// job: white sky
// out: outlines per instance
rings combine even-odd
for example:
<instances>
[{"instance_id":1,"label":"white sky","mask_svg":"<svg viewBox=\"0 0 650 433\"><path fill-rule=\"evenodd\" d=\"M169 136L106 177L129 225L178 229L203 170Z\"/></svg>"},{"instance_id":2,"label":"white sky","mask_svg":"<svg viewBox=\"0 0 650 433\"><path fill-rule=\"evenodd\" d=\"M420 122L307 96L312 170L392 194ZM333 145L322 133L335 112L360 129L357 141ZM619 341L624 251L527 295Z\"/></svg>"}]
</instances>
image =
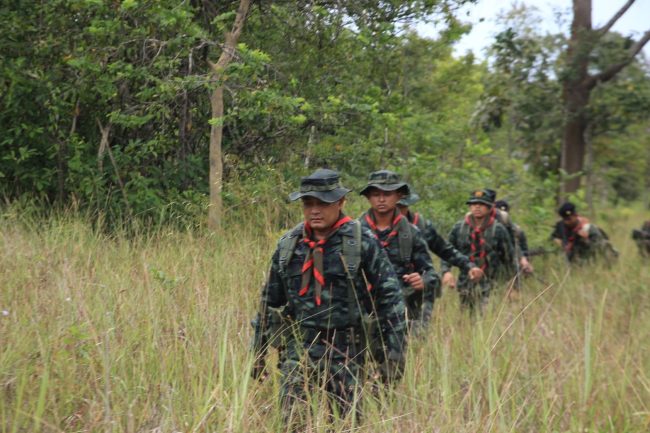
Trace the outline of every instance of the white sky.
<instances>
[{"instance_id":1,"label":"white sky","mask_svg":"<svg viewBox=\"0 0 650 433\"><path fill-rule=\"evenodd\" d=\"M477 5L466 5L457 16L464 22L473 23L472 31L457 44L455 50L456 54L464 54L468 51L473 51L478 57L484 57L484 49L493 43L495 34L504 29L497 27L496 19L499 14L511 9L514 1L504 0L478 0ZM523 4L537 8L541 17L540 26L543 32L556 33L560 31L567 33L570 23L572 0L519 0L516 4ZM612 30L627 36L635 36L635 40L650 28L650 0L637 0L630 8L617 22ZM592 0L592 21L594 28L603 26L627 0ZM436 37L437 31L433 24L422 23L416 26L417 31L423 36ZM568 12L564 29L557 26L555 17L557 11ZM650 42L644 48L645 57L650 58Z\"/></svg>"}]
</instances>

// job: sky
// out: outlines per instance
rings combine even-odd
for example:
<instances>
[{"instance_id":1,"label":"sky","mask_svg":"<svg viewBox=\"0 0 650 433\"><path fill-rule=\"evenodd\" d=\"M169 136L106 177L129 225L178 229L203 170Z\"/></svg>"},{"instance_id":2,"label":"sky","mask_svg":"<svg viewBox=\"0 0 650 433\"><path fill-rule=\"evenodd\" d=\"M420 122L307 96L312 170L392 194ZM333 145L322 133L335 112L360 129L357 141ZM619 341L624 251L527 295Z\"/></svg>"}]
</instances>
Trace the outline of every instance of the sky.
<instances>
[{"instance_id":1,"label":"sky","mask_svg":"<svg viewBox=\"0 0 650 433\"><path fill-rule=\"evenodd\" d=\"M455 52L460 55L464 54L468 51L473 51L478 57L485 57L484 50L494 41L494 35L501 30L497 25L496 21L499 14L511 9L514 1L506 0L478 0L478 4L465 6L457 16L464 22L473 23L472 31L461 40L455 47ZM650 28L650 0L637 0L616 23L612 30L627 36L635 36L635 40ZM566 19L570 20L572 4L572 0L520 0L516 3L537 8L541 17L540 24L542 31L553 33L561 31L568 33L569 21L565 23L565 28L561 28L556 24L555 13L561 11L569 12ZM602 26L625 4L627 0L592 0L592 21L594 28ZM435 37L437 33L434 24L422 23L415 27L422 36ZM645 56L650 59L650 42L644 48Z\"/></svg>"}]
</instances>

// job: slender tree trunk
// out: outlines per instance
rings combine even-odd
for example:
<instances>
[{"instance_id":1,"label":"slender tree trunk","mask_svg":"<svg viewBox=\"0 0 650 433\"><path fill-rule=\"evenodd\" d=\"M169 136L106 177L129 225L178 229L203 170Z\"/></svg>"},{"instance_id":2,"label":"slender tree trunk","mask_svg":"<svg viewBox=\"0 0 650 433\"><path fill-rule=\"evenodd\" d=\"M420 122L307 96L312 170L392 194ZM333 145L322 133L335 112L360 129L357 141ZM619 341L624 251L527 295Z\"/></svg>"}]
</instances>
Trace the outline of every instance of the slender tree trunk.
<instances>
[{"instance_id":1,"label":"slender tree trunk","mask_svg":"<svg viewBox=\"0 0 650 433\"><path fill-rule=\"evenodd\" d=\"M208 226L212 231L220 228L223 207L221 194L223 182L223 171L222 148L224 104L223 99L224 81L223 72L232 59L250 6L250 0L240 0L234 23L231 31L226 33L224 43L221 54L216 64L210 64L212 80L217 83L210 96L212 116L209 150L209 181L210 201L208 215Z\"/></svg>"},{"instance_id":2,"label":"slender tree trunk","mask_svg":"<svg viewBox=\"0 0 650 433\"><path fill-rule=\"evenodd\" d=\"M585 111L589 102L590 88L584 84L589 77L588 71L589 57L592 48L591 37L592 28L591 15L591 0L573 0L573 19L571 27L571 34L567 52L567 65L566 78L564 78L562 95L566 118L564 128L561 159L561 168L567 177L561 184L561 198L565 199L567 194L577 191L580 186L581 174L583 167L586 146L584 135L588 124L588 120Z\"/></svg>"}]
</instances>

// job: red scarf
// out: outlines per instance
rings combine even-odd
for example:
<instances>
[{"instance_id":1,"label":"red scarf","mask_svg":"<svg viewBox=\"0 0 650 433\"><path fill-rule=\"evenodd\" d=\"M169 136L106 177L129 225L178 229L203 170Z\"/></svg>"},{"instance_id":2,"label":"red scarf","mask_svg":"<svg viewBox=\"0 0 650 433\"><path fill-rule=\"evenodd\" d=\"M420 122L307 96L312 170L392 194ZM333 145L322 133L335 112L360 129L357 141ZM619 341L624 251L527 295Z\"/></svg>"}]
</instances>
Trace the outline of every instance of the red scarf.
<instances>
[{"instance_id":1,"label":"red scarf","mask_svg":"<svg viewBox=\"0 0 650 433\"><path fill-rule=\"evenodd\" d=\"M575 245L575 243L579 235L580 230L582 230L583 226L589 223L588 219L584 217L578 216L578 222L575 227L569 229L569 233L566 239L565 251L568 253L572 251ZM565 230L567 228L565 224Z\"/></svg>"},{"instance_id":2,"label":"red scarf","mask_svg":"<svg viewBox=\"0 0 650 433\"><path fill-rule=\"evenodd\" d=\"M419 222L420 214L417 212L416 211L413 215L413 219L412 224L416 226L417 226L418 222Z\"/></svg>"},{"instance_id":3,"label":"red scarf","mask_svg":"<svg viewBox=\"0 0 650 433\"><path fill-rule=\"evenodd\" d=\"M486 229L488 229L494 222L496 218L496 209L493 208L488 219L482 225L477 227L473 223L473 218L471 218L471 214L466 215L465 221L469 226L471 230L470 234L471 242L471 253L469 258L471 262L479 266L481 270L485 271L488 265L486 258L487 252L485 248L485 240L483 235Z\"/></svg>"},{"instance_id":4,"label":"red scarf","mask_svg":"<svg viewBox=\"0 0 650 433\"><path fill-rule=\"evenodd\" d=\"M302 276L301 289L298 296L304 296L308 290L313 276L315 280L315 301L317 306L321 306L321 296L322 290L325 285L324 271L323 266L323 259L324 247L328 239L337 232L340 227L353 220L346 216L339 219L332 227L330 232L326 238L316 241L311 239L312 233L312 229L308 222L304 222L303 238L303 242L308 245L310 249L303 264L302 271Z\"/></svg>"},{"instance_id":5,"label":"red scarf","mask_svg":"<svg viewBox=\"0 0 650 433\"><path fill-rule=\"evenodd\" d=\"M397 214L392 221L390 228L391 230L387 237L385 241L380 241L382 247L386 248L390 243L391 239L398 235L398 230L397 226L403 216L397 209L396 212ZM377 226L374 220L374 216L370 210L365 216L366 221L370 227L374 235L379 241L378 230Z\"/></svg>"}]
</instances>

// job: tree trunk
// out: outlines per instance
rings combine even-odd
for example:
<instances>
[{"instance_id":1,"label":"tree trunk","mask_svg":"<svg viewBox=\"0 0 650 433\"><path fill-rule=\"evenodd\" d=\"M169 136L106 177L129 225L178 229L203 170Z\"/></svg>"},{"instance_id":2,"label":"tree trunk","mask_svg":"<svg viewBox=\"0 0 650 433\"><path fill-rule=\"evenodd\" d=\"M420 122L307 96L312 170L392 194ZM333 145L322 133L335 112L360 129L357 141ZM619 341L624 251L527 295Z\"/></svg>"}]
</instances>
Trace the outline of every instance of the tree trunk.
<instances>
[{"instance_id":1,"label":"tree trunk","mask_svg":"<svg viewBox=\"0 0 650 433\"><path fill-rule=\"evenodd\" d=\"M223 72L232 59L250 6L250 0L241 0L231 32L226 33L224 43L221 54L216 64L210 63L212 81L217 83L217 87L212 92L210 96L212 116L209 151L209 181L210 201L208 215L208 229L215 230L220 228L223 207L221 194L223 182L223 172L222 149L224 104L223 99L224 81Z\"/></svg>"},{"instance_id":2,"label":"tree trunk","mask_svg":"<svg viewBox=\"0 0 650 433\"><path fill-rule=\"evenodd\" d=\"M591 15L591 0L573 0L573 19L571 27L571 33L567 51L567 67L566 76L563 81L563 90L562 95L566 118L563 135L561 159L561 168L567 177L562 181L560 194L562 199L566 199L566 195L577 191L580 186L581 174L583 166L585 151L585 133L588 123L585 111L589 102L590 88L584 84L589 77L588 71L589 57L592 48L591 35L592 28Z\"/></svg>"}]
</instances>

